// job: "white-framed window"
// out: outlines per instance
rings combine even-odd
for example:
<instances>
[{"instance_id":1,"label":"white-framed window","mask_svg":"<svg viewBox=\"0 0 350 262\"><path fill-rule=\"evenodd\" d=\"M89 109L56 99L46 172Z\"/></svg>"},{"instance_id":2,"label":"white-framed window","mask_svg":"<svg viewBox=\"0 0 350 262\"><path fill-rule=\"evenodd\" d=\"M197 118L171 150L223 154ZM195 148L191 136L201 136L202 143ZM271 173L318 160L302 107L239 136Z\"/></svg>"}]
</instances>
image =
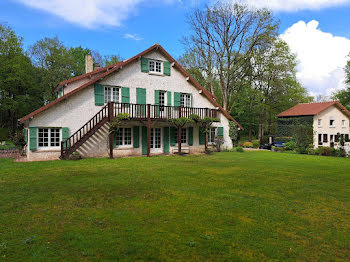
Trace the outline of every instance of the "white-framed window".
<instances>
[{"instance_id":1,"label":"white-framed window","mask_svg":"<svg viewBox=\"0 0 350 262\"><path fill-rule=\"evenodd\" d=\"M342 127L345 127L346 121L344 120L342 120Z\"/></svg>"},{"instance_id":2,"label":"white-framed window","mask_svg":"<svg viewBox=\"0 0 350 262\"><path fill-rule=\"evenodd\" d=\"M181 144L187 144L187 128L182 128L181 133ZM175 140L177 144L178 142L178 130L176 127L175 132Z\"/></svg>"},{"instance_id":3,"label":"white-framed window","mask_svg":"<svg viewBox=\"0 0 350 262\"><path fill-rule=\"evenodd\" d=\"M321 126L322 122L322 120L320 119L318 119L318 126Z\"/></svg>"},{"instance_id":4,"label":"white-framed window","mask_svg":"<svg viewBox=\"0 0 350 262\"><path fill-rule=\"evenodd\" d=\"M161 128L151 128L150 146L150 148L161 148Z\"/></svg>"},{"instance_id":5,"label":"white-framed window","mask_svg":"<svg viewBox=\"0 0 350 262\"><path fill-rule=\"evenodd\" d=\"M61 129L59 128L38 128L38 148L60 148L61 134Z\"/></svg>"},{"instance_id":6,"label":"white-framed window","mask_svg":"<svg viewBox=\"0 0 350 262\"><path fill-rule=\"evenodd\" d=\"M191 107L191 96L192 98L191 94L181 93L180 97L181 107Z\"/></svg>"},{"instance_id":7,"label":"white-framed window","mask_svg":"<svg viewBox=\"0 0 350 262\"><path fill-rule=\"evenodd\" d=\"M329 123L330 127L333 127L335 123L335 120L332 118L330 118L330 123L329 121L330 125Z\"/></svg>"},{"instance_id":8,"label":"white-framed window","mask_svg":"<svg viewBox=\"0 0 350 262\"><path fill-rule=\"evenodd\" d=\"M105 86L104 93L104 102L105 104L109 102L119 102L121 101L120 96L121 94L120 87L115 87Z\"/></svg>"},{"instance_id":9,"label":"white-framed window","mask_svg":"<svg viewBox=\"0 0 350 262\"><path fill-rule=\"evenodd\" d=\"M165 103L166 91L159 91L159 105L161 106L165 106Z\"/></svg>"},{"instance_id":10,"label":"white-framed window","mask_svg":"<svg viewBox=\"0 0 350 262\"><path fill-rule=\"evenodd\" d=\"M149 72L157 73L161 74L162 72L162 62L160 61L153 60L149 60Z\"/></svg>"},{"instance_id":11,"label":"white-framed window","mask_svg":"<svg viewBox=\"0 0 350 262\"><path fill-rule=\"evenodd\" d=\"M217 133L217 129L216 127L212 127L209 129L208 138L208 142L209 144L213 144L215 142L215 138Z\"/></svg>"},{"instance_id":12,"label":"white-framed window","mask_svg":"<svg viewBox=\"0 0 350 262\"><path fill-rule=\"evenodd\" d=\"M119 128L116 133L116 145L119 146L130 146L132 143L132 135L131 128Z\"/></svg>"}]
</instances>

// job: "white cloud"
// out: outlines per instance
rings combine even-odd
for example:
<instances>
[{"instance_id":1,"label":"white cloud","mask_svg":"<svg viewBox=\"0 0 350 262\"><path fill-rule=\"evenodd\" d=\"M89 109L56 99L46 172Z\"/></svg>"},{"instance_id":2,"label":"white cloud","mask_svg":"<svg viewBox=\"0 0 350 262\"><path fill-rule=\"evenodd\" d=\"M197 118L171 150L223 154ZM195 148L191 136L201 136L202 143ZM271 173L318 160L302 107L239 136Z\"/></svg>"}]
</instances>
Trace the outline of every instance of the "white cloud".
<instances>
[{"instance_id":1,"label":"white cloud","mask_svg":"<svg viewBox=\"0 0 350 262\"><path fill-rule=\"evenodd\" d=\"M131 39L137 41L143 40L144 39L140 37L135 34L132 34L128 33L124 35L124 38L127 39Z\"/></svg>"},{"instance_id":2,"label":"white cloud","mask_svg":"<svg viewBox=\"0 0 350 262\"><path fill-rule=\"evenodd\" d=\"M144 0L15 0L28 6L45 11L58 16L71 23L80 25L81 26L89 28L96 28L100 26L120 26L122 22L126 20L132 13L134 13L141 2L147 2ZM175 2L175 0L151 0L154 2L166 4L170 4Z\"/></svg>"},{"instance_id":3,"label":"white cloud","mask_svg":"<svg viewBox=\"0 0 350 262\"><path fill-rule=\"evenodd\" d=\"M251 6L259 8L266 7L274 11L282 11L293 12L301 10L318 10L318 9L341 5L350 3L350 0L266 0L268 1L260 0L243 0L243 2Z\"/></svg>"},{"instance_id":4,"label":"white cloud","mask_svg":"<svg viewBox=\"0 0 350 262\"><path fill-rule=\"evenodd\" d=\"M303 20L296 23L286 30L280 37L289 44L292 52L296 53L299 62L297 76L300 81L309 91L313 95L321 94L324 95L330 95L333 91L338 90L344 87L344 80L345 78L343 70L345 66L350 49L350 39L343 37L338 37L326 32L321 31L318 27L319 23L318 21L313 20L306 24Z\"/></svg>"}]
</instances>

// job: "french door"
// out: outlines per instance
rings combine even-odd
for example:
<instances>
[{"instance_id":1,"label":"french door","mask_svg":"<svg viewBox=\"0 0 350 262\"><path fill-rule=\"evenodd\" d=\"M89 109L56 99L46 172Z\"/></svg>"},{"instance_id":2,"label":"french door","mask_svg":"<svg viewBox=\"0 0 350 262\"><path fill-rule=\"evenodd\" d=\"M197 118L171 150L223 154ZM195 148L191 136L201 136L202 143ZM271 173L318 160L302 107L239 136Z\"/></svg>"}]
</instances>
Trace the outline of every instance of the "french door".
<instances>
[{"instance_id":1,"label":"french door","mask_svg":"<svg viewBox=\"0 0 350 262\"><path fill-rule=\"evenodd\" d=\"M150 146L150 147L152 151L161 152L162 148L161 147L161 128L151 128Z\"/></svg>"}]
</instances>

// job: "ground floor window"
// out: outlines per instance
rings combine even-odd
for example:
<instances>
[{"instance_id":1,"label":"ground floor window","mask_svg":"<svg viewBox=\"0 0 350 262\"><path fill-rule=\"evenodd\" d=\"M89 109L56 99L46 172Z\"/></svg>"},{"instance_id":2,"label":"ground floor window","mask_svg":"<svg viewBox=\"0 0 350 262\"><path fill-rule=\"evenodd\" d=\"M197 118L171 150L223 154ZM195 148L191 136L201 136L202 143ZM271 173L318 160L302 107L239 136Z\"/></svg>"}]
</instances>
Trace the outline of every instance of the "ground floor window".
<instances>
[{"instance_id":1,"label":"ground floor window","mask_svg":"<svg viewBox=\"0 0 350 262\"><path fill-rule=\"evenodd\" d=\"M59 147L60 145L61 138L60 133L61 128L38 128L38 147L45 148L55 147Z\"/></svg>"},{"instance_id":2,"label":"ground floor window","mask_svg":"<svg viewBox=\"0 0 350 262\"><path fill-rule=\"evenodd\" d=\"M150 148L161 148L161 128L151 128L150 146Z\"/></svg>"},{"instance_id":3,"label":"ground floor window","mask_svg":"<svg viewBox=\"0 0 350 262\"><path fill-rule=\"evenodd\" d=\"M186 144L187 142L187 128L182 128L181 137L181 144ZM178 129L175 129L175 140L177 144L178 142Z\"/></svg>"},{"instance_id":4,"label":"ground floor window","mask_svg":"<svg viewBox=\"0 0 350 262\"><path fill-rule=\"evenodd\" d=\"M217 128L215 127L213 127L209 129L208 138L208 143L212 143L211 144L215 143L216 132Z\"/></svg>"},{"instance_id":5,"label":"ground floor window","mask_svg":"<svg viewBox=\"0 0 350 262\"><path fill-rule=\"evenodd\" d=\"M328 142L328 135L327 134L323 134L323 142Z\"/></svg>"},{"instance_id":6,"label":"ground floor window","mask_svg":"<svg viewBox=\"0 0 350 262\"><path fill-rule=\"evenodd\" d=\"M131 128L119 128L117 132L116 133L116 144L117 146L130 145L132 144L131 132Z\"/></svg>"}]
</instances>

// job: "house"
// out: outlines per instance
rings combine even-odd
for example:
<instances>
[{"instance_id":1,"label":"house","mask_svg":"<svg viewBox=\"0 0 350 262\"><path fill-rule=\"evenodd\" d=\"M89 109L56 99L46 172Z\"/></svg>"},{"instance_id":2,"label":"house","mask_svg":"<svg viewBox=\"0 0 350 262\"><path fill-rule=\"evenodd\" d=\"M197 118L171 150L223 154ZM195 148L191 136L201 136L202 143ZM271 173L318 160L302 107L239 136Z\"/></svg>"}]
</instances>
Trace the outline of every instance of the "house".
<instances>
[{"instance_id":1,"label":"house","mask_svg":"<svg viewBox=\"0 0 350 262\"><path fill-rule=\"evenodd\" d=\"M58 98L20 119L24 125L27 144L25 148L28 161L38 160L67 159L72 153L77 152L84 157L103 157L112 154L116 156L148 155L157 154L174 154L180 149L178 143L181 139L181 151L191 153L202 152L206 140L210 146L214 141L214 137L222 137L224 141L223 147L232 148L232 142L229 135L229 122L233 121L238 128L243 129L232 116L217 103L216 97L197 83L159 44L155 44L146 50L131 58L115 64L93 70L93 63L91 55L86 57L86 74L59 83L56 89ZM201 118L208 117L216 118L220 121L214 123L207 136L196 123L189 125L178 131L168 120L182 117L188 117L193 114L197 115ZM126 114L131 118L125 121L116 133L109 135L109 123L119 114Z\"/></svg>"},{"instance_id":2,"label":"house","mask_svg":"<svg viewBox=\"0 0 350 262\"><path fill-rule=\"evenodd\" d=\"M342 104L337 101L328 101L330 102L307 103L298 104L295 106L277 115L278 119L278 127L280 132L290 133L294 129L290 127L296 123L303 123L313 127L314 140L314 147L322 146L333 147L340 147L339 143L338 134L342 135L346 142L346 149L349 153L350 147L350 142L349 138L350 130L350 113Z\"/></svg>"}]
</instances>

